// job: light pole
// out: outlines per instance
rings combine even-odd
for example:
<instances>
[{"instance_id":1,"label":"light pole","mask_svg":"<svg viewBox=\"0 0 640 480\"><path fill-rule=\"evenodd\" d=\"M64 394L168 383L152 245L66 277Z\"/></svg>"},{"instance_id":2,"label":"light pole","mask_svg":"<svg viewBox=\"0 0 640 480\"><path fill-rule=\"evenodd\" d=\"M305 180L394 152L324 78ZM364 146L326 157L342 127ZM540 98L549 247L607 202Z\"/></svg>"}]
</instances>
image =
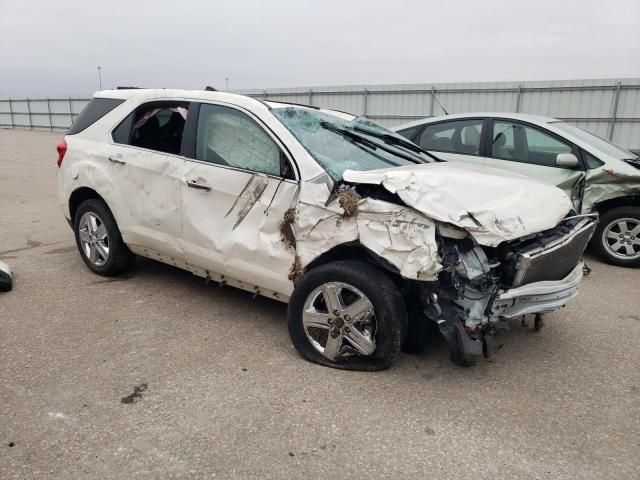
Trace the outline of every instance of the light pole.
<instances>
[{"instance_id":1,"label":"light pole","mask_svg":"<svg viewBox=\"0 0 640 480\"><path fill-rule=\"evenodd\" d=\"M101 71L102 67L101 66L97 66L98 75L99 81L99 87L101 91L102 89L102 84Z\"/></svg>"},{"instance_id":2,"label":"light pole","mask_svg":"<svg viewBox=\"0 0 640 480\"><path fill-rule=\"evenodd\" d=\"M229 88L229 78L225 78L226 84L226 89L228 92Z\"/></svg>"}]
</instances>

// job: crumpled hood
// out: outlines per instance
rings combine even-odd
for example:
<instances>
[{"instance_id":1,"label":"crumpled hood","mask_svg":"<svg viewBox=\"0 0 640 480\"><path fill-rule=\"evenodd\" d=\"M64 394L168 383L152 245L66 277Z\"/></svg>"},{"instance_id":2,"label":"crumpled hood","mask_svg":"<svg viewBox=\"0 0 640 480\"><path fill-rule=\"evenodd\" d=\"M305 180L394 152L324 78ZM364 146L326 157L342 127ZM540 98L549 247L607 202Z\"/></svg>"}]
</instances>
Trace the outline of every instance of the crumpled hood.
<instances>
[{"instance_id":1,"label":"crumpled hood","mask_svg":"<svg viewBox=\"0 0 640 480\"><path fill-rule=\"evenodd\" d=\"M562 190L527 177L502 170L470 164L446 162L416 165L369 171L346 170L342 178L348 182L381 185L390 192L397 194L403 202L431 219L449 223L469 231L480 244L490 246L549 229L557 225L568 213L572 207L571 201Z\"/></svg>"}]
</instances>

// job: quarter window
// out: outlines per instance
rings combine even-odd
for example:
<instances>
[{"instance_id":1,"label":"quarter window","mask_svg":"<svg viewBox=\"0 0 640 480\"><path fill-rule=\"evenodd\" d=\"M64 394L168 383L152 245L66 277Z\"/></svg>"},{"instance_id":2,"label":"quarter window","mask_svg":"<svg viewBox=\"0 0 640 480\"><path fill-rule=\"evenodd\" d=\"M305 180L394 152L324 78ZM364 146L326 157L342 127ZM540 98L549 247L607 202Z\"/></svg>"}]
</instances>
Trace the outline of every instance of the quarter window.
<instances>
[{"instance_id":1,"label":"quarter window","mask_svg":"<svg viewBox=\"0 0 640 480\"><path fill-rule=\"evenodd\" d=\"M106 115L108 113L124 102L125 100L105 98L93 98L85 107L73 122L66 135L74 135L84 130Z\"/></svg>"},{"instance_id":2,"label":"quarter window","mask_svg":"<svg viewBox=\"0 0 640 480\"><path fill-rule=\"evenodd\" d=\"M232 108L209 104L202 104L199 113L196 147L196 159L213 163L252 171L277 176L281 175L281 153L280 149L268 134L255 121L245 114Z\"/></svg>"},{"instance_id":3,"label":"quarter window","mask_svg":"<svg viewBox=\"0 0 640 480\"><path fill-rule=\"evenodd\" d=\"M514 122L502 121L494 121L493 134L491 147L492 157L496 158L523 162L545 166L555 167L557 155L563 153L572 153L572 146L538 129Z\"/></svg>"},{"instance_id":4,"label":"quarter window","mask_svg":"<svg viewBox=\"0 0 640 480\"><path fill-rule=\"evenodd\" d=\"M427 126L423 131L418 140L418 144L425 150L430 150L455 153L469 155L479 155L480 151L480 145L483 119L475 119L473 120L466 120L445 122Z\"/></svg>"}]
</instances>

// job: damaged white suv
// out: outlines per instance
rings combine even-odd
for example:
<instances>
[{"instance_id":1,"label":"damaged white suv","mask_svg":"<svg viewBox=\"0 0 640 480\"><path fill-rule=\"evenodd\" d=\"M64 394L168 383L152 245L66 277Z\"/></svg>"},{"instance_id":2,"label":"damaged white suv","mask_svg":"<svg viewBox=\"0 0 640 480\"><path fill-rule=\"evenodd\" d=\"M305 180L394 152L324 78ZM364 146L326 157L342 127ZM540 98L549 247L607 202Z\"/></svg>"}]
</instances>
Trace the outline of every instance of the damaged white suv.
<instances>
[{"instance_id":1,"label":"damaged white suv","mask_svg":"<svg viewBox=\"0 0 640 480\"><path fill-rule=\"evenodd\" d=\"M98 92L59 145L59 200L74 231L81 256L89 268L100 275L115 275L129 267L137 254L180 267L208 279L288 303L288 328L295 347L308 360L337 368L375 370L389 367L403 345L409 350L423 349L430 325L437 325L451 347L453 361L467 365L478 355L490 355L493 335L511 318L558 309L576 296L583 274L581 257L597 221L591 215L573 215L569 198L558 188L506 172L457 163L443 163L404 138L364 118L340 112L293 104L266 102L244 96L218 92L126 89Z\"/></svg>"}]
</instances>

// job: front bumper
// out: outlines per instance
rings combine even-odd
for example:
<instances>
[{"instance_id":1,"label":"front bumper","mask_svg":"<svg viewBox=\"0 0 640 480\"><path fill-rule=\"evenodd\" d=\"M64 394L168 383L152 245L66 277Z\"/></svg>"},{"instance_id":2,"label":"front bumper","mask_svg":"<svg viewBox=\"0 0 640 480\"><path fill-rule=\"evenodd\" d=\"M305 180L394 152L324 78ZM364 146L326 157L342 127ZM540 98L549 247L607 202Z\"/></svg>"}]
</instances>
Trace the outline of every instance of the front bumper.
<instances>
[{"instance_id":1,"label":"front bumper","mask_svg":"<svg viewBox=\"0 0 640 480\"><path fill-rule=\"evenodd\" d=\"M555 310L564 306L571 300L576 297L583 277L583 263L581 260L574 269L564 278L560 280L534 282L519 287L501 291L493 302L492 316L500 318L511 318L531 313L540 313Z\"/></svg>"}]
</instances>

